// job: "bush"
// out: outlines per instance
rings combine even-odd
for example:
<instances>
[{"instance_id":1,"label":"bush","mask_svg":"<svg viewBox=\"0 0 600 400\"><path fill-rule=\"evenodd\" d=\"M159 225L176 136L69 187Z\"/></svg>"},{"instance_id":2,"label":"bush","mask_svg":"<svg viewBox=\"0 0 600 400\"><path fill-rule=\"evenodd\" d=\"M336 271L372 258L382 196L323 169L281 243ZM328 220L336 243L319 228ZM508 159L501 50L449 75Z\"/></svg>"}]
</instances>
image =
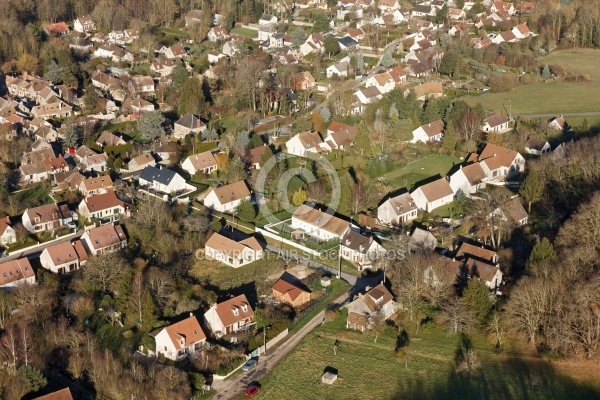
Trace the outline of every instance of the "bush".
<instances>
[{"instance_id":1,"label":"bush","mask_svg":"<svg viewBox=\"0 0 600 400\"><path fill-rule=\"evenodd\" d=\"M488 86L490 87L491 91L496 93L507 92L511 90L517 86L517 79L514 75L506 73L501 74L493 74L489 81Z\"/></svg>"},{"instance_id":2,"label":"bush","mask_svg":"<svg viewBox=\"0 0 600 400\"><path fill-rule=\"evenodd\" d=\"M236 358L232 359L229 363L219 366L214 373L221 376L225 376L232 372L235 368L239 367L245 360L245 358L241 357L240 358Z\"/></svg>"},{"instance_id":3,"label":"bush","mask_svg":"<svg viewBox=\"0 0 600 400\"><path fill-rule=\"evenodd\" d=\"M333 310L327 310L325 313L324 318L329 321L334 320L337 318L337 313Z\"/></svg>"}]
</instances>

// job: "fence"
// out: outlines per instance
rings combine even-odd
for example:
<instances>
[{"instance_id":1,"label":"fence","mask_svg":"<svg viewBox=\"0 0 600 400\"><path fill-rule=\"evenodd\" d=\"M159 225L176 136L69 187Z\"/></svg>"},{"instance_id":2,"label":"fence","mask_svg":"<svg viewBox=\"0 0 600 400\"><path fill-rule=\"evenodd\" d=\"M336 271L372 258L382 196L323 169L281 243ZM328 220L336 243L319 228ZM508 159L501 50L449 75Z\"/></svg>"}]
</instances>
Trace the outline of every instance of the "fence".
<instances>
[{"instance_id":1,"label":"fence","mask_svg":"<svg viewBox=\"0 0 600 400\"><path fill-rule=\"evenodd\" d=\"M332 293L333 289L332 287L327 287L323 297L306 309L304 311L301 316L292 323L288 329L292 331L301 327L306 320L310 317L314 317L314 315L311 315L312 311L321 306L328 301L328 296Z\"/></svg>"},{"instance_id":2,"label":"fence","mask_svg":"<svg viewBox=\"0 0 600 400\"><path fill-rule=\"evenodd\" d=\"M261 233L264 237L268 237L278 241L280 241L312 255L319 256L321 252L313 250L309 248L292 241L284 238L267 230L262 228L256 227L255 230L257 233Z\"/></svg>"},{"instance_id":3,"label":"fence","mask_svg":"<svg viewBox=\"0 0 600 400\"><path fill-rule=\"evenodd\" d=\"M255 357L260 355L266 353L266 350L270 348L279 342L289 334L289 328L287 328L281 332L276 336L267 342L266 345L258 347L258 348L251 352L251 357Z\"/></svg>"}]
</instances>

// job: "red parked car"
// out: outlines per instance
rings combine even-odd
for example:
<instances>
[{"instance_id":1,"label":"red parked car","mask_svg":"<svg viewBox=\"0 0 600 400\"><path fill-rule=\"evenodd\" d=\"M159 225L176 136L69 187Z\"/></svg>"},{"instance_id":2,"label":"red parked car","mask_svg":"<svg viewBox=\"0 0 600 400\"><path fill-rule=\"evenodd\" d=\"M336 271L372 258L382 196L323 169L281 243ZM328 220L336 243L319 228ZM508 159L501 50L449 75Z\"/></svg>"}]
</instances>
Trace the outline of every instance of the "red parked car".
<instances>
[{"instance_id":1,"label":"red parked car","mask_svg":"<svg viewBox=\"0 0 600 400\"><path fill-rule=\"evenodd\" d=\"M252 397L260 391L260 387L252 385L251 385L247 387L244 393L244 396L248 398L250 398Z\"/></svg>"}]
</instances>

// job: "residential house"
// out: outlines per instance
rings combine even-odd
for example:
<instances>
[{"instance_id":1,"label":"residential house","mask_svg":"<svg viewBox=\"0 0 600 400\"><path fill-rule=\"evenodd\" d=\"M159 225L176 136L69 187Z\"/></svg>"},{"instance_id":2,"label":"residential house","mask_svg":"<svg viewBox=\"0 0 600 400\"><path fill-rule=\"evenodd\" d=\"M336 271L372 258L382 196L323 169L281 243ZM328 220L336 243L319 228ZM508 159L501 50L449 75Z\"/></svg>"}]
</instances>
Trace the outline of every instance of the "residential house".
<instances>
[{"instance_id":1,"label":"residential house","mask_svg":"<svg viewBox=\"0 0 600 400\"><path fill-rule=\"evenodd\" d=\"M7 216L0 219L0 245L4 245L11 244L15 242L17 238L16 233L8 216Z\"/></svg>"},{"instance_id":2,"label":"residential house","mask_svg":"<svg viewBox=\"0 0 600 400\"><path fill-rule=\"evenodd\" d=\"M31 111L31 114L34 116L44 120L54 118L67 118L71 116L73 111L73 107L56 97L55 97L48 102L48 103L41 105L34 106Z\"/></svg>"},{"instance_id":3,"label":"residential house","mask_svg":"<svg viewBox=\"0 0 600 400\"><path fill-rule=\"evenodd\" d=\"M96 219L101 221L101 223L107 223L117 221L121 215L127 217L130 215L129 205L119 200L114 191L108 191L105 193L93 195L83 199L78 207L79 216L89 219Z\"/></svg>"},{"instance_id":4,"label":"residential house","mask_svg":"<svg viewBox=\"0 0 600 400\"><path fill-rule=\"evenodd\" d=\"M177 58L173 58L171 59L157 59L151 64L150 69L152 72L162 77L166 77L171 75L174 69L179 65L181 65L181 60Z\"/></svg>"},{"instance_id":5,"label":"residential house","mask_svg":"<svg viewBox=\"0 0 600 400\"><path fill-rule=\"evenodd\" d=\"M507 13L512 16L515 12L514 4L511 2L499 1L495 1L491 4L490 9L489 9L491 13L494 13L502 11Z\"/></svg>"},{"instance_id":6,"label":"residential house","mask_svg":"<svg viewBox=\"0 0 600 400\"><path fill-rule=\"evenodd\" d=\"M514 27L512 30L513 35L518 39L523 39L530 36L534 36L534 33L530 31L526 24L525 23L521 23Z\"/></svg>"},{"instance_id":7,"label":"residential house","mask_svg":"<svg viewBox=\"0 0 600 400\"><path fill-rule=\"evenodd\" d=\"M45 231L54 231L66 226L70 222L72 222L73 218L71 212L66 204L59 205L57 204L49 204L45 205L26 209L22 216L22 221L23 225L29 232L34 233Z\"/></svg>"},{"instance_id":8,"label":"residential house","mask_svg":"<svg viewBox=\"0 0 600 400\"><path fill-rule=\"evenodd\" d=\"M310 154L316 155L322 151L322 144L323 142L318 132L307 131L297 134L286 142L286 149L287 153L301 157L306 157Z\"/></svg>"},{"instance_id":9,"label":"residential house","mask_svg":"<svg viewBox=\"0 0 600 400\"><path fill-rule=\"evenodd\" d=\"M413 133L413 139L409 142L416 143L420 141L424 143L436 141L441 141L443 137L444 133L443 133L445 125L442 119L435 121L422 125L411 132Z\"/></svg>"},{"instance_id":10,"label":"residential house","mask_svg":"<svg viewBox=\"0 0 600 400\"><path fill-rule=\"evenodd\" d=\"M340 48L341 51L348 52L356 50L358 50L360 47L358 42L352 38L348 36L345 36L340 38L336 38L339 44Z\"/></svg>"},{"instance_id":11,"label":"residential house","mask_svg":"<svg viewBox=\"0 0 600 400\"><path fill-rule=\"evenodd\" d=\"M83 52L87 53L91 51L93 48L93 42L90 40L84 37L76 37L71 40L69 44L69 48L79 52Z\"/></svg>"},{"instance_id":12,"label":"residential house","mask_svg":"<svg viewBox=\"0 0 600 400\"><path fill-rule=\"evenodd\" d=\"M324 212L312 205L303 204L298 207L292 216L291 226L292 230L292 236L297 237L301 237L307 235L320 241L327 241L337 239L341 239L348 231L352 229L351 223L336 216L329 212Z\"/></svg>"},{"instance_id":13,"label":"residential house","mask_svg":"<svg viewBox=\"0 0 600 400\"><path fill-rule=\"evenodd\" d=\"M106 164L108 160L108 156L105 152L100 154L86 155L82 159L79 165L79 168L85 171L92 172L92 173L105 172L106 170Z\"/></svg>"},{"instance_id":14,"label":"residential house","mask_svg":"<svg viewBox=\"0 0 600 400\"><path fill-rule=\"evenodd\" d=\"M275 16L267 14L263 14L259 20L259 25L262 26L271 24L275 24L278 22L278 18Z\"/></svg>"},{"instance_id":15,"label":"residential house","mask_svg":"<svg viewBox=\"0 0 600 400\"><path fill-rule=\"evenodd\" d=\"M262 146L258 147L248 150L246 156L246 160L250 167L257 170L261 168L261 161L263 156L268 148L267 144Z\"/></svg>"},{"instance_id":16,"label":"residential house","mask_svg":"<svg viewBox=\"0 0 600 400\"><path fill-rule=\"evenodd\" d=\"M67 241L49 246L43 250L39 258L41 266L46 269L57 274L62 274L71 272L77 270L86 263L88 259L88 255L81 241L76 239L74 242Z\"/></svg>"},{"instance_id":17,"label":"residential house","mask_svg":"<svg viewBox=\"0 0 600 400\"><path fill-rule=\"evenodd\" d=\"M554 118L549 122L548 126L556 130L562 131L566 131L570 129L564 118L562 114L559 116Z\"/></svg>"},{"instance_id":18,"label":"residential house","mask_svg":"<svg viewBox=\"0 0 600 400\"><path fill-rule=\"evenodd\" d=\"M510 130L509 125L509 119L504 115L500 113L487 112L486 122L482 128L483 131L488 132L503 133Z\"/></svg>"},{"instance_id":19,"label":"residential house","mask_svg":"<svg viewBox=\"0 0 600 400\"><path fill-rule=\"evenodd\" d=\"M127 243L127 239L121 225L108 224L86 230L80 239L87 251L93 255L102 255L112 253L120 250L126 247Z\"/></svg>"},{"instance_id":20,"label":"residential house","mask_svg":"<svg viewBox=\"0 0 600 400\"><path fill-rule=\"evenodd\" d=\"M387 198L377 209L377 218L380 223L396 226L401 226L405 223L417 218L418 210L415 202L409 193L404 193L396 196Z\"/></svg>"},{"instance_id":21,"label":"residential house","mask_svg":"<svg viewBox=\"0 0 600 400\"><path fill-rule=\"evenodd\" d=\"M27 257L22 258L17 259L0 264L0 289L7 289L24 284L36 284L36 279L34 271Z\"/></svg>"},{"instance_id":22,"label":"residential house","mask_svg":"<svg viewBox=\"0 0 600 400\"><path fill-rule=\"evenodd\" d=\"M236 268L246 265L252 262L263 258L263 248L255 238L251 237L241 240L233 240L216 232L211 235L205 245L205 254L207 258L213 259L221 262L231 267Z\"/></svg>"},{"instance_id":23,"label":"residential house","mask_svg":"<svg viewBox=\"0 0 600 400\"><path fill-rule=\"evenodd\" d=\"M364 110L364 106L375 102L381 99L383 96L377 87L373 86L370 87L362 88L355 92L354 95L358 102L355 107L356 113L360 113Z\"/></svg>"},{"instance_id":24,"label":"residential house","mask_svg":"<svg viewBox=\"0 0 600 400\"><path fill-rule=\"evenodd\" d=\"M19 168L21 181L28 184L31 183L36 183L50 178L57 173L64 172L69 170L69 166L63 157L55 157L57 158L47 159L27 164L22 164Z\"/></svg>"},{"instance_id":25,"label":"residential house","mask_svg":"<svg viewBox=\"0 0 600 400\"><path fill-rule=\"evenodd\" d=\"M411 193L412 198L419 209L430 212L439 207L452 202L454 197L454 193L446 178L441 178L437 180L419 187Z\"/></svg>"},{"instance_id":26,"label":"residential house","mask_svg":"<svg viewBox=\"0 0 600 400\"><path fill-rule=\"evenodd\" d=\"M402 85L406 83L406 77L407 75L403 68L399 66L397 66L388 70L388 72L394 81L396 87L402 86Z\"/></svg>"},{"instance_id":27,"label":"residential house","mask_svg":"<svg viewBox=\"0 0 600 400\"><path fill-rule=\"evenodd\" d=\"M436 98L443 97L443 87L441 82L429 82L413 87L410 89L413 90L416 96L417 100L423 101L432 98Z\"/></svg>"},{"instance_id":28,"label":"residential house","mask_svg":"<svg viewBox=\"0 0 600 400\"><path fill-rule=\"evenodd\" d=\"M463 9L455 8L449 8L447 14L448 18L451 20L463 20L466 18L466 14L464 10Z\"/></svg>"},{"instance_id":29,"label":"residential house","mask_svg":"<svg viewBox=\"0 0 600 400\"><path fill-rule=\"evenodd\" d=\"M217 51L210 51L208 54L208 59L209 63L213 64L217 63L220 59L226 57L226 55Z\"/></svg>"},{"instance_id":30,"label":"residential house","mask_svg":"<svg viewBox=\"0 0 600 400\"><path fill-rule=\"evenodd\" d=\"M542 155L547 153L551 151L551 147L548 141L540 139L534 137L530 137L527 142L525 146L525 152L529 154L538 155Z\"/></svg>"},{"instance_id":31,"label":"residential house","mask_svg":"<svg viewBox=\"0 0 600 400\"><path fill-rule=\"evenodd\" d=\"M238 39L234 39L227 41L223 46L223 48L222 53L230 57L233 57L236 53L240 52L241 49L243 45L243 41Z\"/></svg>"},{"instance_id":32,"label":"residential house","mask_svg":"<svg viewBox=\"0 0 600 400\"><path fill-rule=\"evenodd\" d=\"M178 139L183 139L186 135L191 134L195 136L207 129L206 125L197 117L191 114L186 114L176 121L174 125L173 136Z\"/></svg>"},{"instance_id":33,"label":"residential house","mask_svg":"<svg viewBox=\"0 0 600 400\"><path fill-rule=\"evenodd\" d=\"M124 101L123 106L123 110L128 110L135 115L131 116L129 118L133 117L136 119L145 111L154 111L154 105L150 102L139 97L132 99L128 98Z\"/></svg>"},{"instance_id":34,"label":"residential house","mask_svg":"<svg viewBox=\"0 0 600 400\"><path fill-rule=\"evenodd\" d=\"M258 34L258 41L261 43L265 42L269 43L271 36L272 36L277 33L276 25L272 24L267 24L269 25L263 25L259 27Z\"/></svg>"},{"instance_id":35,"label":"residential house","mask_svg":"<svg viewBox=\"0 0 600 400\"><path fill-rule=\"evenodd\" d=\"M155 339L155 344L156 354L161 355L170 360L174 361L191 355L202 348L206 340L206 336L197 319L191 312L189 317L176 323L154 330L149 334Z\"/></svg>"},{"instance_id":36,"label":"residential house","mask_svg":"<svg viewBox=\"0 0 600 400\"><path fill-rule=\"evenodd\" d=\"M103 131L97 140L96 139L96 144L102 148L106 146L113 146L122 145L126 144L125 139L124 141L122 137L116 135L113 133L109 131Z\"/></svg>"},{"instance_id":37,"label":"residential house","mask_svg":"<svg viewBox=\"0 0 600 400\"><path fill-rule=\"evenodd\" d=\"M39 150L35 150L31 152L24 153L21 159L21 164L28 164L38 162L42 162L46 159L51 159L55 158L55 154L51 146L46 148L44 145L44 148Z\"/></svg>"},{"instance_id":38,"label":"residential house","mask_svg":"<svg viewBox=\"0 0 600 400\"><path fill-rule=\"evenodd\" d=\"M36 140L40 139L50 143L58 141L59 133L51 127L47 126L48 125L44 125L35 131L34 136Z\"/></svg>"},{"instance_id":39,"label":"residential house","mask_svg":"<svg viewBox=\"0 0 600 400\"><path fill-rule=\"evenodd\" d=\"M164 193L171 193L185 190L190 188L183 177L174 171L166 168L157 168L152 166L148 166L144 168L139 176L139 186L152 188Z\"/></svg>"},{"instance_id":40,"label":"residential house","mask_svg":"<svg viewBox=\"0 0 600 400\"><path fill-rule=\"evenodd\" d=\"M335 74L338 78L347 77L348 75L349 65L349 61L343 61L338 63L337 63L330 66L326 69L326 74L328 78L332 78Z\"/></svg>"},{"instance_id":41,"label":"residential house","mask_svg":"<svg viewBox=\"0 0 600 400\"><path fill-rule=\"evenodd\" d=\"M398 1L399 0L380 0L377 5L382 12L385 12L392 11L400 9L400 5Z\"/></svg>"},{"instance_id":42,"label":"residential house","mask_svg":"<svg viewBox=\"0 0 600 400\"><path fill-rule=\"evenodd\" d=\"M281 278L272 286L272 295L275 300L280 302L290 304L293 308L300 307L309 302L311 298L311 293Z\"/></svg>"},{"instance_id":43,"label":"residential house","mask_svg":"<svg viewBox=\"0 0 600 400\"><path fill-rule=\"evenodd\" d=\"M169 161L173 156L177 156L181 152L180 148L178 144L170 141L162 144L155 148L154 154L157 156L157 161L165 163Z\"/></svg>"},{"instance_id":44,"label":"residential house","mask_svg":"<svg viewBox=\"0 0 600 400\"><path fill-rule=\"evenodd\" d=\"M365 82L365 87L372 87L370 86L376 87L383 94L387 93L391 91L395 88L396 84L390 73L384 72L385 73L376 74L369 77Z\"/></svg>"},{"instance_id":45,"label":"residential house","mask_svg":"<svg viewBox=\"0 0 600 400\"><path fill-rule=\"evenodd\" d=\"M165 53L164 54L167 59L181 58L185 58L189 55L188 54L185 48L181 45L174 45L170 47L169 47Z\"/></svg>"},{"instance_id":46,"label":"residential house","mask_svg":"<svg viewBox=\"0 0 600 400\"><path fill-rule=\"evenodd\" d=\"M484 188L487 176L487 174L483 168L479 163L473 163L463 167L461 164L460 169L451 175L449 184L455 194L461 192L466 195L478 192Z\"/></svg>"},{"instance_id":47,"label":"residential house","mask_svg":"<svg viewBox=\"0 0 600 400\"><path fill-rule=\"evenodd\" d=\"M129 172L133 172L141 170L148 166L154 167L156 164L154 157L149 153L144 153L130 160L128 164L127 168Z\"/></svg>"},{"instance_id":48,"label":"residential house","mask_svg":"<svg viewBox=\"0 0 600 400\"><path fill-rule=\"evenodd\" d=\"M357 266L359 271L372 267L373 262L381 258L385 251L383 247L374 240L373 236L366 236L352 230L348 230L340 240L340 256L344 259L349 261Z\"/></svg>"},{"instance_id":49,"label":"residential house","mask_svg":"<svg viewBox=\"0 0 600 400\"><path fill-rule=\"evenodd\" d=\"M348 28L346 31L346 36L348 36L358 42L360 40L364 39L365 35L364 31L362 29L358 28Z\"/></svg>"},{"instance_id":50,"label":"residential house","mask_svg":"<svg viewBox=\"0 0 600 400\"><path fill-rule=\"evenodd\" d=\"M78 17L74 22L74 29L76 32L85 33L83 32L93 31L95 28L95 24L92 18L88 15L89 16Z\"/></svg>"},{"instance_id":51,"label":"residential house","mask_svg":"<svg viewBox=\"0 0 600 400\"><path fill-rule=\"evenodd\" d=\"M360 295L347 305L348 313L346 326L348 329L359 330L362 332L370 327L371 321L371 317L377 313L381 313L384 319L388 319L399 310L399 305L393 300L393 296L382 283Z\"/></svg>"},{"instance_id":52,"label":"residential house","mask_svg":"<svg viewBox=\"0 0 600 400\"><path fill-rule=\"evenodd\" d=\"M210 188L204 198L204 205L207 207L220 212L234 212L239 205L244 200L250 201L251 193L246 184L243 180L216 188Z\"/></svg>"},{"instance_id":53,"label":"residential house","mask_svg":"<svg viewBox=\"0 0 600 400\"><path fill-rule=\"evenodd\" d=\"M53 36L58 37L67 35L70 31L70 30L66 23L64 22L59 22L55 23L45 24L43 27L44 31L50 36Z\"/></svg>"},{"instance_id":54,"label":"residential house","mask_svg":"<svg viewBox=\"0 0 600 400\"><path fill-rule=\"evenodd\" d=\"M437 246L437 240L433 234L430 231L421 229L417 227L413 231L410 237L408 245L411 252L430 252L434 250Z\"/></svg>"},{"instance_id":55,"label":"residential house","mask_svg":"<svg viewBox=\"0 0 600 400\"><path fill-rule=\"evenodd\" d=\"M334 121L329 126L327 130L327 135L324 141L325 145L331 150L343 150L348 149L353 146L356 136L358 132L358 127L354 127Z\"/></svg>"},{"instance_id":56,"label":"residential house","mask_svg":"<svg viewBox=\"0 0 600 400\"><path fill-rule=\"evenodd\" d=\"M284 46L284 39L285 35L282 33L276 33L272 35L271 35L268 42L269 43L268 47L272 49L280 48Z\"/></svg>"},{"instance_id":57,"label":"residential house","mask_svg":"<svg viewBox=\"0 0 600 400\"><path fill-rule=\"evenodd\" d=\"M220 303L213 304L210 308L204 315L204 320L211 330L217 337L236 332L240 330L253 325L254 317L254 312L246 296L243 294Z\"/></svg>"},{"instance_id":58,"label":"residential house","mask_svg":"<svg viewBox=\"0 0 600 400\"><path fill-rule=\"evenodd\" d=\"M295 74L291 79L292 81L292 88L295 90L306 90L316 86L316 81L312 75L309 71L306 71Z\"/></svg>"},{"instance_id":59,"label":"residential house","mask_svg":"<svg viewBox=\"0 0 600 400\"><path fill-rule=\"evenodd\" d=\"M522 226L528 224L528 216L527 212L524 207L521 200L518 196L514 196L513 198L492 212L494 215L502 220L510 223L516 226Z\"/></svg>"},{"instance_id":60,"label":"residential house","mask_svg":"<svg viewBox=\"0 0 600 400\"><path fill-rule=\"evenodd\" d=\"M69 388L65 388L58 391L53 392L49 394L34 398L33 400L73 400L71 393Z\"/></svg>"},{"instance_id":61,"label":"residential house","mask_svg":"<svg viewBox=\"0 0 600 400\"><path fill-rule=\"evenodd\" d=\"M128 84L128 88L132 96L155 97L155 87L154 80L149 76L135 76L131 78Z\"/></svg>"},{"instance_id":62,"label":"residential house","mask_svg":"<svg viewBox=\"0 0 600 400\"><path fill-rule=\"evenodd\" d=\"M430 5L426 5L418 4L411 10L411 14L410 14L412 18L419 17L435 17L437 14L437 9L434 7Z\"/></svg>"},{"instance_id":63,"label":"residential house","mask_svg":"<svg viewBox=\"0 0 600 400\"><path fill-rule=\"evenodd\" d=\"M305 56L314 52L318 52L322 53L324 50L324 36L320 33L312 33L307 39L300 47L300 51L304 57Z\"/></svg>"},{"instance_id":64,"label":"residential house","mask_svg":"<svg viewBox=\"0 0 600 400\"><path fill-rule=\"evenodd\" d=\"M211 151L207 151L205 152L196 154L188 156L181 166L183 170L187 171L191 176L195 175L198 171L204 174L208 174L218 169L217 161Z\"/></svg>"},{"instance_id":65,"label":"residential house","mask_svg":"<svg viewBox=\"0 0 600 400\"><path fill-rule=\"evenodd\" d=\"M456 252L456 259L464 263L464 268L468 278L477 278L484 281L491 290L497 291L502 282L503 275L498 262L498 256L496 252L486 249L483 245L477 246L464 242L462 242Z\"/></svg>"},{"instance_id":66,"label":"residential house","mask_svg":"<svg viewBox=\"0 0 600 400\"><path fill-rule=\"evenodd\" d=\"M479 162L490 180L504 180L524 171L525 165L525 160L521 154L515 151L491 144L487 144L481 154L472 154L467 161L472 162Z\"/></svg>"},{"instance_id":67,"label":"residential house","mask_svg":"<svg viewBox=\"0 0 600 400\"><path fill-rule=\"evenodd\" d=\"M229 34L226 29L225 29L221 27L214 27L208 32L207 36L208 40L212 42L215 42L219 40L225 40L229 39Z\"/></svg>"}]
</instances>

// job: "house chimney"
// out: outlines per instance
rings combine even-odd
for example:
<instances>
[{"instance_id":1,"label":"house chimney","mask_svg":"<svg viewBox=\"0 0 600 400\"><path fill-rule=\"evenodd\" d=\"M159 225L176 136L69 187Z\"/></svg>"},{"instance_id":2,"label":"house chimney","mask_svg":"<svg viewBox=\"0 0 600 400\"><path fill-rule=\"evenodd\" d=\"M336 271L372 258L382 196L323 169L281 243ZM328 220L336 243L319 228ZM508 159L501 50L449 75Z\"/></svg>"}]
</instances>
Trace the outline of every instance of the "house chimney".
<instances>
[{"instance_id":1,"label":"house chimney","mask_svg":"<svg viewBox=\"0 0 600 400\"><path fill-rule=\"evenodd\" d=\"M194 315L193 312L190 312L189 315L191 317L195 316Z\"/></svg>"}]
</instances>

